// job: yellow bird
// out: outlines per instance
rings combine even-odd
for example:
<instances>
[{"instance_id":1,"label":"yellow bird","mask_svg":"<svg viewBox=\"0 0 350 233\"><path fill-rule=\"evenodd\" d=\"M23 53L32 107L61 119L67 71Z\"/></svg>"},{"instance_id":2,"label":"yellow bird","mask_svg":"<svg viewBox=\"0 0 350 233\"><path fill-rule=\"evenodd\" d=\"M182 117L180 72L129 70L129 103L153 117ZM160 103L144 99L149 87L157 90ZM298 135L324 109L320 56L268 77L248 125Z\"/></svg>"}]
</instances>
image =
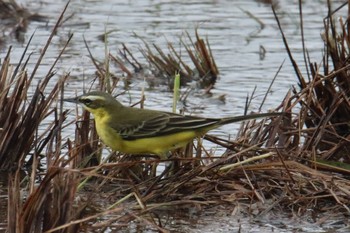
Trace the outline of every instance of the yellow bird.
<instances>
[{"instance_id":1,"label":"yellow bird","mask_svg":"<svg viewBox=\"0 0 350 233\"><path fill-rule=\"evenodd\" d=\"M202 136L209 131L222 125L228 124L244 120L280 115L282 113L265 113L223 118L219 119L198 117L194 116L186 116L168 112L135 108L124 106L110 94L98 91L94 91L71 99L65 99L65 101L79 104L94 115L97 132L102 141L113 150L131 154L154 154L164 158L167 152L177 148L183 147L192 140L197 137Z\"/></svg>"}]
</instances>

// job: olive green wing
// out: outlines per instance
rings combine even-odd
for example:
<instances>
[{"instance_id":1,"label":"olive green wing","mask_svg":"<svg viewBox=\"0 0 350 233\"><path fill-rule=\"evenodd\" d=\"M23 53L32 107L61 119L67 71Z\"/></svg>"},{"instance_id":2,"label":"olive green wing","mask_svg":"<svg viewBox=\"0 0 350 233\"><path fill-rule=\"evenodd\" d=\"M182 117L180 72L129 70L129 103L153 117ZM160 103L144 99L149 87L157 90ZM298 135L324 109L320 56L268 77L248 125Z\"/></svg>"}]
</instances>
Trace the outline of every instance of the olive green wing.
<instances>
[{"instance_id":1,"label":"olive green wing","mask_svg":"<svg viewBox=\"0 0 350 233\"><path fill-rule=\"evenodd\" d=\"M219 120L215 119L211 119L180 115L176 114L166 113L161 113L151 118L134 124L118 127L117 131L124 140L134 140L144 138L162 136L168 135L185 131L194 130L199 130L207 128L210 128L210 126L214 126Z\"/></svg>"}]
</instances>

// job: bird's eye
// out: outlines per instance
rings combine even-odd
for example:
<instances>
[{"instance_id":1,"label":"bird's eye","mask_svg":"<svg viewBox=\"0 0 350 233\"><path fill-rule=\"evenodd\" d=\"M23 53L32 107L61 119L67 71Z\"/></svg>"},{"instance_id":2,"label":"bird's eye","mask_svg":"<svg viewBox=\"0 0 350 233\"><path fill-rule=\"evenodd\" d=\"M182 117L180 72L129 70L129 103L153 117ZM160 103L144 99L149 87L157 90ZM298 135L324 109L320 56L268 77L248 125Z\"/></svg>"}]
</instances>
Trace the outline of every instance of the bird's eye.
<instances>
[{"instance_id":1,"label":"bird's eye","mask_svg":"<svg viewBox=\"0 0 350 233\"><path fill-rule=\"evenodd\" d=\"M81 102L86 105L88 106L89 105L93 102L91 99L81 99Z\"/></svg>"}]
</instances>

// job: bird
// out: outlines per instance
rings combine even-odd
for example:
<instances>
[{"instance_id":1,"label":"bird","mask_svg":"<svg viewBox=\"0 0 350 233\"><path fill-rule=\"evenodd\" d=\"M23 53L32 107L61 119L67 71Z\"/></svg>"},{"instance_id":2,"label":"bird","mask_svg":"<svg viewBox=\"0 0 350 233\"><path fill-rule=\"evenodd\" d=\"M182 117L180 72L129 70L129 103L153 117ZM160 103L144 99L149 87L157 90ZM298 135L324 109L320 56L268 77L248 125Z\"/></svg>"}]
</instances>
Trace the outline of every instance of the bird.
<instances>
[{"instance_id":1,"label":"bird","mask_svg":"<svg viewBox=\"0 0 350 233\"><path fill-rule=\"evenodd\" d=\"M165 159L168 152L185 146L195 138L205 135L209 131L223 125L246 120L281 115L280 112L263 113L222 118L205 118L196 116L184 115L168 112L137 108L125 106L116 99L111 94L101 91L94 91L72 98L64 99L64 101L78 104L88 111L93 114L97 132L102 142L115 151L123 152L129 154L152 154Z\"/></svg>"}]
</instances>

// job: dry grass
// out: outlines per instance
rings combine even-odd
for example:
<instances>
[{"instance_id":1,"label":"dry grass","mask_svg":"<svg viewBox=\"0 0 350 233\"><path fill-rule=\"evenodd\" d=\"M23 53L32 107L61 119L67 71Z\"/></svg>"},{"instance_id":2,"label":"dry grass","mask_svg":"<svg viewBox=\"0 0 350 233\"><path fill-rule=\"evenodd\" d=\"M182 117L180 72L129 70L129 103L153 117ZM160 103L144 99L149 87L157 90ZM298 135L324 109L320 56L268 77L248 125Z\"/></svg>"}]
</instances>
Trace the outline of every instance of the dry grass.
<instances>
[{"instance_id":1,"label":"dry grass","mask_svg":"<svg viewBox=\"0 0 350 233\"><path fill-rule=\"evenodd\" d=\"M74 211L75 191L79 181L77 173L66 170L68 165L74 165L73 158L77 156L72 153L72 149L68 147L68 159L61 153L64 146L61 135L62 129L65 125L67 111L63 111L62 104L58 99L59 95L63 93L63 85L68 75L61 78L52 83L51 79L55 74L53 70L65 48L65 46L48 71L47 75L36 84L34 77L41 64L43 57L62 18L63 13L57 23L30 75L27 72L25 59L30 59L25 50L17 67L13 67L10 61L11 47L2 65L0 72L1 79L0 90L1 95L0 123L1 127L0 134L1 141L0 148L0 168L8 174L8 211L7 232L42 232L70 221L80 211ZM44 166L40 160L45 160L46 169L44 175L40 174L40 166ZM65 232L76 232L73 227L65 229ZM46 128L41 124L45 122ZM31 44L29 40L27 47Z\"/></svg>"},{"instance_id":2,"label":"dry grass","mask_svg":"<svg viewBox=\"0 0 350 233\"><path fill-rule=\"evenodd\" d=\"M24 8L18 4L13 0L0 0L0 18L2 21L2 31L10 30L10 34L19 41L22 42L24 41L24 35L27 29L28 23L31 21L43 21L47 19L43 16L35 13L34 14L30 12L25 8ZM5 42L7 38L0 38L0 42Z\"/></svg>"},{"instance_id":3,"label":"dry grass","mask_svg":"<svg viewBox=\"0 0 350 233\"><path fill-rule=\"evenodd\" d=\"M290 212L300 217L311 211L316 216L335 212L345 217L350 215L350 177L348 145L349 103L348 63L349 45L348 22L340 21L340 27L333 24L330 15L325 19L325 56L322 69L309 61L309 76L304 78L297 64L292 62L299 79L300 89L288 92L277 110L285 112L284 116L243 123L235 140L226 140L207 135L205 138L227 149L225 154L215 158L201 145L201 141L191 144L186 151L176 151L170 160L174 165L164 168L161 174L154 171L161 164L158 159L112 154L106 163L100 160L101 148L88 113L84 112L82 116L77 116L75 142L62 140L61 132L66 126L73 127L72 122L66 122L66 114L58 97L63 94L63 85L67 77L63 77L49 89L48 84L53 76L52 68L31 94L28 88L34 85L33 78L42 58L40 57L32 74L28 75L24 68L26 63L11 67L10 50L1 67L0 108L0 167L8 173L8 215L7 232L62 232L103 231L108 228L117 231L127 228L131 222L143 229L153 229L160 232L167 232L169 223L163 213L172 214L177 210L194 209L199 211L220 205L229 206L247 205L246 213L256 218L274 210ZM116 82L108 72L108 68L95 63L101 89L112 90ZM46 168L43 173L38 169L41 154L46 159ZM47 128L39 130L39 124L45 120L49 121ZM292 61L293 57L285 37L286 47ZM53 30L54 34L61 21L64 11ZM43 51L43 56L51 41L50 37ZM29 159L31 169L27 170L25 161ZM258 209L253 203L261 203ZM342 33L336 33L339 27ZM30 172L22 175L22 171Z\"/></svg>"},{"instance_id":4,"label":"dry grass","mask_svg":"<svg viewBox=\"0 0 350 233\"><path fill-rule=\"evenodd\" d=\"M171 91L174 85L174 74L179 73L181 77L180 84L184 86L191 82L196 82L198 88L202 88L209 92L214 86L219 74L209 43L208 39L205 40L199 36L197 29L193 40L187 31L186 34L187 40L181 37L179 38L182 48L177 51L172 42L167 42L168 51L164 51L162 48L155 44L149 45L143 38L144 47L139 49L150 66L142 65L133 55L124 43L123 48L119 50L119 55L110 55L112 62L117 64L120 69L129 81L137 74L146 69L150 70L151 75L144 75L145 79L150 86L167 85ZM189 62L193 62L190 66Z\"/></svg>"}]
</instances>

